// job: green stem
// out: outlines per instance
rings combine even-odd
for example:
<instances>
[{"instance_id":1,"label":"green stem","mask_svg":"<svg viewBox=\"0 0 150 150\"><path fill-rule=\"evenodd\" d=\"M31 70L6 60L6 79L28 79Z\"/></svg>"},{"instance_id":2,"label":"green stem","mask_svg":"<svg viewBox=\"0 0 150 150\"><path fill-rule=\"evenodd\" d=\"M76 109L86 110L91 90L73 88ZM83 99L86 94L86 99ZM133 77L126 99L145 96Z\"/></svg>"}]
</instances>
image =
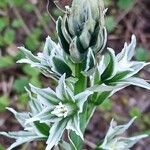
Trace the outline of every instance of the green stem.
<instances>
[{"instance_id":1,"label":"green stem","mask_svg":"<svg viewBox=\"0 0 150 150\"><path fill-rule=\"evenodd\" d=\"M75 92L74 90L75 94L76 94L80 93L84 91L87 85L87 78L81 73L82 69L82 64L78 63L77 65L76 63L75 70L75 76L78 80L75 84L75 90L74 88Z\"/></svg>"},{"instance_id":2,"label":"green stem","mask_svg":"<svg viewBox=\"0 0 150 150\"><path fill-rule=\"evenodd\" d=\"M76 64L75 65L75 76L78 80L75 84L74 91L75 95L82 92L86 89L87 85L87 78L81 73L82 69L82 64L80 63ZM83 145L83 142L81 138L73 132L71 132L70 136L71 140L75 143L74 144L78 150L81 150ZM84 123L86 120L86 115L85 110L86 112L85 108L86 109L85 107L83 112L85 112L81 114L82 121L81 122L80 126L82 131L84 131L84 129L85 123Z\"/></svg>"},{"instance_id":3,"label":"green stem","mask_svg":"<svg viewBox=\"0 0 150 150\"><path fill-rule=\"evenodd\" d=\"M79 63L75 65L75 77L79 80L75 83L74 92L76 94L83 92L87 87L87 77L86 77L81 73L82 69L82 64ZM92 117L92 115L95 109L95 107L92 103L90 106L90 108L88 103L86 103L84 107L83 113L80 114L80 118L82 118L81 123L80 121L80 126L82 133L84 133L87 126L91 117ZM71 132L70 137L77 149L78 150L82 150L83 145L83 141L82 140L79 136L74 133L76 132ZM72 149L74 149L73 147Z\"/></svg>"}]
</instances>

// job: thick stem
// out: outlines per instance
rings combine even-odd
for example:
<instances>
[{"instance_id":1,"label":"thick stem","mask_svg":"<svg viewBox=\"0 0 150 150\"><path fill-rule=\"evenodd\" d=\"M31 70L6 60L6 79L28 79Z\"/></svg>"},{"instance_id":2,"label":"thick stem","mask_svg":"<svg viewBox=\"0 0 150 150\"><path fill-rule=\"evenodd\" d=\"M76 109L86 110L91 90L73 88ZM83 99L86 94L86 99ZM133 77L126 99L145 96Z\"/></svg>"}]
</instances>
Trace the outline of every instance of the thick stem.
<instances>
[{"instance_id":1,"label":"thick stem","mask_svg":"<svg viewBox=\"0 0 150 150\"><path fill-rule=\"evenodd\" d=\"M86 77L81 73L82 65L83 64L78 63L80 64L76 64L75 69L75 76L78 80L75 85L74 93L77 94L83 92L87 87L87 77ZM84 106L84 108L83 113L80 114L80 118L82 118L81 122L80 123L80 127L82 131L83 135L84 133L86 128L89 122L89 121L93 114L95 110L95 106L92 104L91 103L90 108L88 103L87 102ZM71 132L70 137L77 149L78 150L82 150L83 144L84 143L80 137L78 136L73 132Z\"/></svg>"},{"instance_id":2,"label":"thick stem","mask_svg":"<svg viewBox=\"0 0 150 150\"><path fill-rule=\"evenodd\" d=\"M75 77L79 80L75 83L75 87L74 92L76 94L80 93L84 91L87 85L87 78L81 73L82 69L82 64L78 63L77 65L76 63L75 70Z\"/></svg>"},{"instance_id":3,"label":"thick stem","mask_svg":"<svg viewBox=\"0 0 150 150\"><path fill-rule=\"evenodd\" d=\"M75 84L74 91L75 95L82 92L86 89L87 85L87 78L81 73L82 69L82 64L80 63L76 64L75 65L75 76L78 80ZM73 141L77 149L80 150L82 149L83 143L82 139L73 132L71 132L71 136L70 136L72 141ZM82 120L80 124L80 126L83 133L85 129L84 125L85 127L86 117L86 107L84 107L84 111L82 112L85 112L80 115L80 118L82 118Z\"/></svg>"}]
</instances>

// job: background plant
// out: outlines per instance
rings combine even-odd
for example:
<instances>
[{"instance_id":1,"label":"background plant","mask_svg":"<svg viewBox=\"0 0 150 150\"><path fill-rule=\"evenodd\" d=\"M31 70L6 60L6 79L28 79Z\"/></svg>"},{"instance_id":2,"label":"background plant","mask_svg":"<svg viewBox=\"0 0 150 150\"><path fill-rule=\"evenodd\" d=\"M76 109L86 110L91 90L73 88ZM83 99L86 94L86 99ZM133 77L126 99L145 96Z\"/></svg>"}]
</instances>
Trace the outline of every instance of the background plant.
<instances>
[{"instance_id":1,"label":"background plant","mask_svg":"<svg viewBox=\"0 0 150 150\"><path fill-rule=\"evenodd\" d=\"M27 83L27 82L26 81L26 83Z\"/></svg>"}]
</instances>

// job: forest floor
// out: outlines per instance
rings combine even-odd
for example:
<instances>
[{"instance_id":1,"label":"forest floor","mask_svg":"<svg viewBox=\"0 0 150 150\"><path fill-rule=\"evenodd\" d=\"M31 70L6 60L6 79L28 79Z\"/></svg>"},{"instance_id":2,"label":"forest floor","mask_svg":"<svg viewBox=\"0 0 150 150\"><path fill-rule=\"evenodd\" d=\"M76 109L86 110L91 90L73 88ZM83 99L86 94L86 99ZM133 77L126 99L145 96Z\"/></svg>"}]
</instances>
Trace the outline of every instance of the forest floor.
<instances>
[{"instance_id":1,"label":"forest floor","mask_svg":"<svg viewBox=\"0 0 150 150\"><path fill-rule=\"evenodd\" d=\"M11 30L15 35L15 37L10 44L6 42L2 43L0 38L0 56L4 58L9 57L7 62L16 61L19 57L17 46L23 45L23 42L30 49L36 49L36 51L42 50L43 42L48 34L56 40L55 26L54 22L50 18L47 11L47 3L43 1L38 2L37 0L28 0L28 5L23 10L21 5L18 4L8 5L2 8L0 3L0 16L10 21L4 25L4 29L0 31L0 33L6 35L6 39L11 40L9 36L7 39L6 31ZM112 117L113 118L120 123L128 122L135 114L138 118L125 135L134 135L137 133L146 133L150 135L150 92L140 88L131 86L117 93L96 110L90 122L86 131L86 139L91 142L95 143L101 140L105 135ZM108 9L107 16L113 16L115 23L109 17L107 26L111 27L108 38L108 45L115 49L117 54L122 49L125 41L129 42L132 34L136 35L138 43L137 48L138 53L136 55L135 59L150 61L150 23L150 0L135 0L134 6L127 10L123 10L118 8L115 1L108 5ZM0 105L10 106L18 110L27 110L27 105L25 101L26 96L24 91L17 90L26 84L26 80L31 79L31 77L28 72L22 69L22 65L15 64L1 67L1 59L0 61L0 100L5 97L8 104L0 102ZM0 131L15 131L21 129L20 127L12 115L8 111L2 110L0 106ZM132 149L139 150L150 150L150 138L142 140ZM32 149L41 150L45 149L43 143L38 142L33 142L32 144L26 145L21 150L34 150ZM150 80L150 67L145 67L138 75L146 80ZM39 84L43 86L54 85L51 81L42 76L38 74ZM1 146L7 147L14 141L4 137L0 137L0 150L2 149ZM62 13L57 10L51 1L48 9L55 18ZM61 0L58 5L63 9L66 4L70 4L70 0ZM19 24L19 22L12 24L15 20L19 20L23 21L19 27L15 27ZM90 150L90 144L85 143L85 148ZM23 97L23 101L18 100Z\"/></svg>"}]
</instances>

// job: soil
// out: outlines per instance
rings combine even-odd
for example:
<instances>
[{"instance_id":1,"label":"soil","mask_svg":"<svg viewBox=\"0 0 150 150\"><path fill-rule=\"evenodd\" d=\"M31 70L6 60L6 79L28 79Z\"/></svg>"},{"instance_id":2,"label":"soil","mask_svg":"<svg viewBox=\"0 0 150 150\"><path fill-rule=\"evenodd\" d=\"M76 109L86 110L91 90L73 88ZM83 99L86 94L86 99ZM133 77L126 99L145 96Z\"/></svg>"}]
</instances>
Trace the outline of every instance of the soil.
<instances>
[{"instance_id":1,"label":"soil","mask_svg":"<svg viewBox=\"0 0 150 150\"><path fill-rule=\"evenodd\" d=\"M110 122L112 118L116 118L119 123L127 122L131 118L129 114L130 110L134 107L138 107L142 114L138 120L128 131L125 135L133 135L138 132L143 132L143 128L141 126L144 124L144 131L146 130L150 132L150 93L146 90L136 87L131 86L121 91L116 94L111 98L112 104L112 109L106 111L99 109L96 110L87 128L85 137L89 141L96 143L102 139L103 139L108 128ZM118 10L115 2L108 12L109 15L113 13L116 19L117 25L115 31L108 35L108 45L115 49L117 54L122 48L124 42L130 40L131 34L135 34L138 40L139 45L142 45L145 49L150 50L150 23L149 25L150 19L150 0L137 0L134 6L131 10L125 11ZM6 111L0 113L0 131L15 131L21 129L21 128L16 121L13 116L13 115ZM3 95L3 77L5 80L7 85L10 84L10 78L15 78L22 73L20 66L16 65L16 66L0 70L0 94ZM18 8L20 13L23 17L27 25L30 29L34 28L35 24L37 20L32 13L27 14L23 12ZM150 150L150 138L146 139L142 140L132 149L135 150ZM17 46L21 44L26 34L22 28L17 30L17 35L15 41L15 45ZM42 143L33 142L25 149L29 150L33 149L40 150L44 149ZM145 79L150 80L150 68L148 67L143 69L138 75ZM0 143L6 147L8 147L14 140L0 136ZM13 92L10 87L9 91L9 95L12 101L12 107L16 109L16 98L17 94ZM44 12L46 9L46 2L43 1L36 4L40 11L40 12ZM68 0L60 0L59 5L63 9L65 5L71 2ZM50 33L55 29L54 23L51 22L49 25ZM46 38L47 34L44 30L40 40L45 41L45 36ZM10 17L13 19L16 16L10 11L12 10L10 7L9 12ZM149 119L149 123L144 122L144 116L147 116ZM50 1L50 9L54 8L54 4ZM84 147L89 150L91 149L88 144ZM42 77L43 82L45 82L45 78ZM140 124L140 120L144 123Z\"/></svg>"}]
</instances>

